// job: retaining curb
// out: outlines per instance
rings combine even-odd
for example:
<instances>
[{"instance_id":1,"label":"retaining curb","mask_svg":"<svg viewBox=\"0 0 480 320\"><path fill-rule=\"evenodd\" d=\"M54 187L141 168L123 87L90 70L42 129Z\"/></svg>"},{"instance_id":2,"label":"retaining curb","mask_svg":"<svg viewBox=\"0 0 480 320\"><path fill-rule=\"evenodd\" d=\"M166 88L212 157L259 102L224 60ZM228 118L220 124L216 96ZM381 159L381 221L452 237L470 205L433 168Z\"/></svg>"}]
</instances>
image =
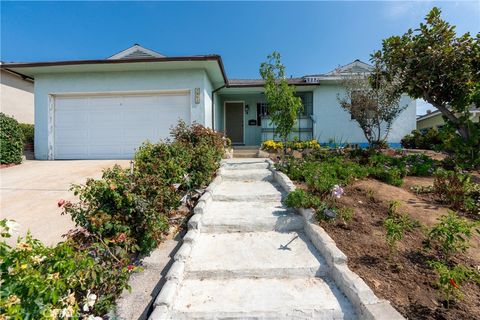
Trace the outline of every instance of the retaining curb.
<instances>
[{"instance_id":1,"label":"retaining curb","mask_svg":"<svg viewBox=\"0 0 480 320\"><path fill-rule=\"evenodd\" d=\"M379 299L359 275L350 270L347 264L348 259L346 255L337 247L335 242L322 227L314 223L315 210L311 209L301 208L295 208L304 219L304 230L307 236L316 248L324 257L329 267L329 276L352 303L361 319L376 320L384 320L382 319L396 320L405 319L388 301ZM273 173L274 179L286 192L293 192L296 188L290 178L282 172L280 172L275 169L273 161L267 160L270 163L269 168Z\"/></svg>"},{"instance_id":2,"label":"retaining curb","mask_svg":"<svg viewBox=\"0 0 480 320\"><path fill-rule=\"evenodd\" d=\"M154 308L148 319L151 320L165 320L170 319L170 311L173 305L173 301L178 292L179 287L185 275L185 265L195 244L200 232L202 224L202 217L208 204L212 201L212 196L214 191L222 181L222 175L226 163L223 159L220 164L220 168L216 171L216 176L205 190L203 194L199 199L194 209L194 215L188 220L188 231L184 237L183 242L180 248L174 256L174 263L169 270L166 276L166 281L156 298L155 297Z\"/></svg>"}]
</instances>

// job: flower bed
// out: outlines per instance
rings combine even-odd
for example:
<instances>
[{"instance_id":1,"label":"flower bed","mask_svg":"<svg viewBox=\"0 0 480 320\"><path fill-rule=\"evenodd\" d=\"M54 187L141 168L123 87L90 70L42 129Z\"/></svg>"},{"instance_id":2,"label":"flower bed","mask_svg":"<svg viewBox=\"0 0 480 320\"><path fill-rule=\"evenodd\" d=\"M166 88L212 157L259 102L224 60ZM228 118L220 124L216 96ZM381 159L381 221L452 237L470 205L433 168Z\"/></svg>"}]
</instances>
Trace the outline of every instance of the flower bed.
<instances>
[{"instance_id":1,"label":"flower bed","mask_svg":"<svg viewBox=\"0 0 480 320\"><path fill-rule=\"evenodd\" d=\"M480 186L472 181L468 173L442 170L442 163L421 155L388 155L366 150L322 149L302 159L288 158L276 166L296 182L298 188L287 196L286 204L293 207L314 208L316 220L332 237L349 258L349 266L363 277L379 297L388 299L406 318L437 318L454 319L480 316L478 305L480 282L480 240L474 237L480 235L480 209L479 194ZM431 201L425 201L399 187L407 176L428 177L434 184L427 187L418 187L416 193L431 193ZM408 205L409 211L404 210L404 203L395 200L402 195L402 200L414 203ZM440 214L438 207L443 204L459 211L451 213L444 207ZM361 184L368 182L375 187L365 189Z\"/></svg>"},{"instance_id":2,"label":"flower bed","mask_svg":"<svg viewBox=\"0 0 480 320\"><path fill-rule=\"evenodd\" d=\"M116 167L105 170L101 179L90 179L83 185L72 185L72 190L79 198L78 202L59 201L58 206L63 208L65 214L71 215L77 227L68 234L67 240L53 247L46 246L29 236L19 239L16 247L9 247L4 241L0 241L0 268L2 283L0 310L0 318L67 318L98 319L111 317L115 299L128 285L129 273L141 270L140 255L147 254L161 242L171 223L170 217L181 205L191 209L198 194L198 189L206 186L213 177L223 155L225 141L221 135L200 125L187 126L184 122L172 130L173 142L146 143L141 146L135 156L135 165L133 170ZM2 237L9 237L15 226L14 222L1 220Z\"/></svg>"}]
</instances>

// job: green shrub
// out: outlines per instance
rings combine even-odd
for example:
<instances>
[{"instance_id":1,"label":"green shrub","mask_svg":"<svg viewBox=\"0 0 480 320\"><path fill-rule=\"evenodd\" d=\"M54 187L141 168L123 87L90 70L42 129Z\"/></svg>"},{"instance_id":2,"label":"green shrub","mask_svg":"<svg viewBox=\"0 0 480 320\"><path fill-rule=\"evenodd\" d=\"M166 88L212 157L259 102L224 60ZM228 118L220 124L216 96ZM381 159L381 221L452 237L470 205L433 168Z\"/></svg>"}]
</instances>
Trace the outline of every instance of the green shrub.
<instances>
[{"instance_id":1,"label":"green shrub","mask_svg":"<svg viewBox=\"0 0 480 320\"><path fill-rule=\"evenodd\" d=\"M321 206L322 202L320 198L312 194L307 191L301 189L297 189L292 192L288 194L285 200L285 204L289 207L296 208L316 208Z\"/></svg>"},{"instance_id":2,"label":"green shrub","mask_svg":"<svg viewBox=\"0 0 480 320\"><path fill-rule=\"evenodd\" d=\"M34 143L34 125L32 124L21 123L19 124L23 134L23 141L24 145L30 144L33 145Z\"/></svg>"},{"instance_id":3,"label":"green shrub","mask_svg":"<svg viewBox=\"0 0 480 320\"><path fill-rule=\"evenodd\" d=\"M473 268L462 265L457 265L452 268L438 261L429 261L428 263L436 272L438 276L437 284L437 288L442 294L447 303L447 308L449 308L450 302L452 300L461 299L463 295L460 287L465 283L480 283L480 275L478 271Z\"/></svg>"},{"instance_id":4,"label":"green shrub","mask_svg":"<svg viewBox=\"0 0 480 320\"><path fill-rule=\"evenodd\" d=\"M342 207L338 209L337 210L338 215L342 221L344 225L348 225L352 220L354 217L355 212L353 208L347 207Z\"/></svg>"},{"instance_id":5,"label":"green shrub","mask_svg":"<svg viewBox=\"0 0 480 320\"><path fill-rule=\"evenodd\" d=\"M480 185L471 180L471 175L467 173L463 173L457 170L451 171L440 169L438 169L435 174L433 190L441 201L451 206L452 209L460 210L476 214L480 214Z\"/></svg>"},{"instance_id":6,"label":"green shrub","mask_svg":"<svg viewBox=\"0 0 480 320\"><path fill-rule=\"evenodd\" d=\"M138 251L147 252L156 247L162 238L162 233L167 230L168 226L165 209L170 209L179 205L180 195L174 189L160 184L144 185L143 175L139 179L128 171L117 166L110 169L105 170L101 179L88 179L85 185L74 185L72 189L79 198L79 202L75 203L68 202L64 206L64 214L70 214L76 225L101 238L111 241L121 236L126 238L121 244L127 252L134 253ZM148 183L155 183L153 178Z\"/></svg>"},{"instance_id":7,"label":"green shrub","mask_svg":"<svg viewBox=\"0 0 480 320\"><path fill-rule=\"evenodd\" d=\"M68 318L64 315L70 315L74 318L78 318L80 312L86 317L90 315L104 315L114 307L114 297L121 293L123 289L128 288L127 282L129 272L136 268L128 264L131 259L121 255L112 245L109 249L105 244L98 242L86 242L78 243L71 238L52 247L46 246L28 234L25 239L19 238L16 246L12 248L5 243L4 238L0 240L0 271L2 282L2 289L0 293L0 314L13 319L47 319ZM3 238L11 237L5 232L8 221L0 220L0 226Z\"/></svg>"},{"instance_id":8,"label":"green shrub","mask_svg":"<svg viewBox=\"0 0 480 320\"><path fill-rule=\"evenodd\" d=\"M187 125L181 120L177 126L173 128L171 133L175 141L184 147L189 149L191 153L191 160L188 172L191 183L193 187L198 188L206 186L214 175L224 154L225 147L228 147L228 140L225 139L222 134L197 124Z\"/></svg>"},{"instance_id":9,"label":"green shrub","mask_svg":"<svg viewBox=\"0 0 480 320\"><path fill-rule=\"evenodd\" d=\"M396 186L401 186L403 183L403 177L405 176L405 172L395 167L377 166L375 167L371 167L370 170L370 175L376 179L377 179L388 184Z\"/></svg>"},{"instance_id":10,"label":"green shrub","mask_svg":"<svg viewBox=\"0 0 480 320\"><path fill-rule=\"evenodd\" d=\"M3 113L0 112L0 164L17 164L21 163L22 159L23 151L23 136L22 131L18 122L14 118L7 116Z\"/></svg>"},{"instance_id":11,"label":"green shrub","mask_svg":"<svg viewBox=\"0 0 480 320\"><path fill-rule=\"evenodd\" d=\"M456 253L461 252L465 252L470 246L470 239L474 230L480 235L480 230L475 228L480 227L480 222L472 222L460 217L455 212L449 212L447 215L443 215L438 219L438 223L433 226L428 232L428 237L425 243L426 248L434 248L445 256L446 261L447 260Z\"/></svg>"},{"instance_id":12,"label":"green shrub","mask_svg":"<svg viewBox=\"0 0 480 320\"><path fill-rule=\"evenodd\" d=\"M417 130L413 130L412 132L401 139L401 143L402 147L409 149L421 149L434 150L442 148L443 140L442 135L437 128L432 128L425 132L421 132Z\"/></svg>"}]
</instances>

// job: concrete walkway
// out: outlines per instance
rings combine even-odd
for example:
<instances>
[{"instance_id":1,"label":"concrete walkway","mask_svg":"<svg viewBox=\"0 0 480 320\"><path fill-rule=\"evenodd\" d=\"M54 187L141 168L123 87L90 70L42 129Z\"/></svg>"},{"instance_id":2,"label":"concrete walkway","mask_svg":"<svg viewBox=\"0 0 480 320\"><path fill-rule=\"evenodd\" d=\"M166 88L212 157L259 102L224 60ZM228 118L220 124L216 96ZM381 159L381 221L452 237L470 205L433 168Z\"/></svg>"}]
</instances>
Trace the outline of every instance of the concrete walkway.
<instances>
[{"instance_id":1,"label":"concrete walkway","mask_svg":"<svg viewBox=\"0 0 480 320\"><path fill-rule=\"evenodd\" d=\"M272 171L268 169L269 163L262 159L230 159L223 168L221 183L212 191L212 200L206 206L202 215L201 232L197 234L191 251L181 264L181 278L173 291L165 287L156 302L157 307L149 318L153 320L165 319L358 319L355 308L329 277L328 264L303 231L303 217L281 204L286 192L273 180ZM167 295L174 295L167 309L165 301Z\"/></svg>"}]
</instances>

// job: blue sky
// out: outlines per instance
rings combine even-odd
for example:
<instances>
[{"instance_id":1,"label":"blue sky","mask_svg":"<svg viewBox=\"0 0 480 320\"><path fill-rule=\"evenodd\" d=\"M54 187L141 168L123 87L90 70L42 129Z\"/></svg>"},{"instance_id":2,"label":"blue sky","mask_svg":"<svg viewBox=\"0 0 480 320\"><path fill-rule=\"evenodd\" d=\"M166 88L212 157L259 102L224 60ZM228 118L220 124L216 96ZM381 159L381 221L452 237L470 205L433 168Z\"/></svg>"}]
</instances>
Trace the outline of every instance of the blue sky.
<instances>
[{"instance_id":1,"label":"blue sky","mask_svg":"<svg viewBox=\"0 0 480 320\"><path fill-rule=\"evenodd\" d=\"M456 26L459 33L480 31L480 1L461 1L439 2L432 1L402 2L398 1L378 2L145 2L11 2L1 1L1 61L40 61L105 58L136 43L168 56L218 53L222 56L229 78L257 78L259 65L273 49L280 52L288 74L295 76L324 72L357 59L368 61L370 54L381 46L381 40L389 36L403 34L408 28L418 26L429 9L436 5L442 8L445 18Z\"/></svg>"}]
</instances>

